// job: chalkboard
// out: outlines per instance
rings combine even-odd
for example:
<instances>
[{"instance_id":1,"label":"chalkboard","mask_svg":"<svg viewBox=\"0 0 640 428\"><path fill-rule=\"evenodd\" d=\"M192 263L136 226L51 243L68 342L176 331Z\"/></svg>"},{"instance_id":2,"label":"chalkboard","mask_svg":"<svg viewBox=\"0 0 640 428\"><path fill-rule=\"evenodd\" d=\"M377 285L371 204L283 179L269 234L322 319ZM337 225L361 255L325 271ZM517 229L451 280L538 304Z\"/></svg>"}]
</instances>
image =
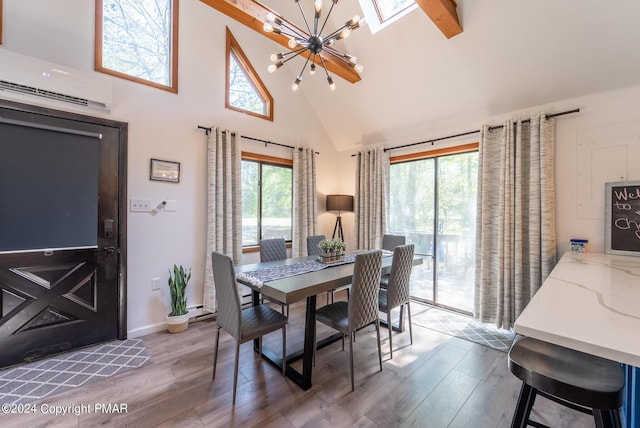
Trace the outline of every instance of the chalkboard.
<instances>
[{"instance_id":1,"label":"chalkboard","mask_svg":"<svg viewBox=\"0 0 640 428\"><path fill-rule=\"evenodd\" d=\"M605 253L640 256L640 181L634 181L630 182L623 182L605 183L606 214L605 233Z\"/></svg>"}]
</instances>

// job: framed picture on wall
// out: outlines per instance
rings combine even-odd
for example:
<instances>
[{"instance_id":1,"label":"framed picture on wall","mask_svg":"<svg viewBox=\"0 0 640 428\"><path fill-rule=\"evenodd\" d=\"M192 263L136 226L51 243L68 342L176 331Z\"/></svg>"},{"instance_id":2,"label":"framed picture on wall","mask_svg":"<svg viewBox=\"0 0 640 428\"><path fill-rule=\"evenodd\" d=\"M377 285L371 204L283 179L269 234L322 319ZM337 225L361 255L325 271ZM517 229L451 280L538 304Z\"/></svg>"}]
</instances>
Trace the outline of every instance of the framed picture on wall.
<instances>
[{"instance_id":1,"label":"framed picture on wall","mask_svg":"<svg viewBox=\"0 0 640 428\"><path fill-rule=\"evenodd\" d=\"M163 181L177 183L180 181L180 164L181 163L177 162L155 159L151 159L150 168L150 180Z\"/></svg>"}]
</instances>

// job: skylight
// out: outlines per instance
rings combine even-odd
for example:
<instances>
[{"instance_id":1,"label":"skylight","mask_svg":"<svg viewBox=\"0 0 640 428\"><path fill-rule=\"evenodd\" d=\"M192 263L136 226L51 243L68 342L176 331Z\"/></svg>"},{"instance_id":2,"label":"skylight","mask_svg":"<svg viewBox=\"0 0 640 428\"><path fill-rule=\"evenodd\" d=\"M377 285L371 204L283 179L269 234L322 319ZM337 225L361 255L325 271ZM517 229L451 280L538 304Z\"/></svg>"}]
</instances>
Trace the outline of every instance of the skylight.
<instances>
[{"instance_id":1,"label":"skylight","mask_svg":"<svg viewBox=\"0 0 640 428\"><path fill-rule=\"evenodd\" d=\"M367 20L368 26L373 34L404 16L416 8L415 0L359 0L360 5Z\"/></svg>"}]
</instances>

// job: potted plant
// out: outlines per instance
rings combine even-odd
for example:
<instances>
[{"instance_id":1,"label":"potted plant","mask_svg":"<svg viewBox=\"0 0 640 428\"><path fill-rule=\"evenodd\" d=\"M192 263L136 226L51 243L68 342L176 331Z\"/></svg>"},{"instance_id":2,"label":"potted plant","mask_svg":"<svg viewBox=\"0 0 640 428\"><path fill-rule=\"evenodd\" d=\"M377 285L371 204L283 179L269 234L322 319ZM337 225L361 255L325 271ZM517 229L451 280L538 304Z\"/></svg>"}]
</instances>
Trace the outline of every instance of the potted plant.
<instances>
[{"instance_id":1,"label":"potted plant","mask_svg":"<svg viewBox=\"0 0 640 428\"><path fill-rule=\"evenodd\" d=\"M326 240L321 241L318 246L322 252L321 259L322 263L328 263L342 260L341 259L342 253L345 248L344 242L341 239L337 238L336 239Z\"/></svg>"},{"instance_id":2,"label":"potted plant","mask_svg":"<svg viewBox=\"0 0 640 428\"><path fill-rule=\"evenodd\" d=\"M166 316L168 329L169 333L178 333L187 330L189 318L189 312L187 308L186 296L185 291L191 276L191 269L185 270L182 265L178 266L174 264L173 271L169 271L170 275L168 281L168 285L170 290L171 304L171 312Z\"/></svg>"},{"instance_id":3,"label":"potted plant","mask_svg":"<svg viewBox=\"0 0 640 428\"><path fill-rule=\"evenodd\" d=\"M323 256L328 256L331 250L331 240L324 239L326 240L323 240L318 243L318 247L321 251Z\"/></svg>"},{"instance_id":4,"label":"potted plant","mask_svg":"<svg viewBox=\"0 0 640 428\"><path fill-rule=\"evenodd\" d=\"M345 249L346 249L346 245L342 239L338 238L334 240L334 250L337 256L340 257L342 256Z\"/></svg>"}]
</instances>

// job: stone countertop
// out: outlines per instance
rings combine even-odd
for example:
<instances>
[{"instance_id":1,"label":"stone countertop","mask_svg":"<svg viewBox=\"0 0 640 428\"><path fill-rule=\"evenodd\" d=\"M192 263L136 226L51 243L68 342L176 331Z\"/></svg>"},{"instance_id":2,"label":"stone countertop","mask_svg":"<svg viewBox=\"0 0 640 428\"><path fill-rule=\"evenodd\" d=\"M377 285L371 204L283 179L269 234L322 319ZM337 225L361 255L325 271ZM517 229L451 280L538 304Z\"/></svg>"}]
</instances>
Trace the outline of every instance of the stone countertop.
<instances>
[{"instance_id":1,"label":"stone countertop","mask_svg":"<svg viewBox=\"0 0 640 428\"><path fill-rule=\"evenodd\" d=\"M590 253L576 253L566 252L522 313L515 322L515 331L520 334L634 366L640 367L640 257Z\"/></svg>"}]
</instances>

